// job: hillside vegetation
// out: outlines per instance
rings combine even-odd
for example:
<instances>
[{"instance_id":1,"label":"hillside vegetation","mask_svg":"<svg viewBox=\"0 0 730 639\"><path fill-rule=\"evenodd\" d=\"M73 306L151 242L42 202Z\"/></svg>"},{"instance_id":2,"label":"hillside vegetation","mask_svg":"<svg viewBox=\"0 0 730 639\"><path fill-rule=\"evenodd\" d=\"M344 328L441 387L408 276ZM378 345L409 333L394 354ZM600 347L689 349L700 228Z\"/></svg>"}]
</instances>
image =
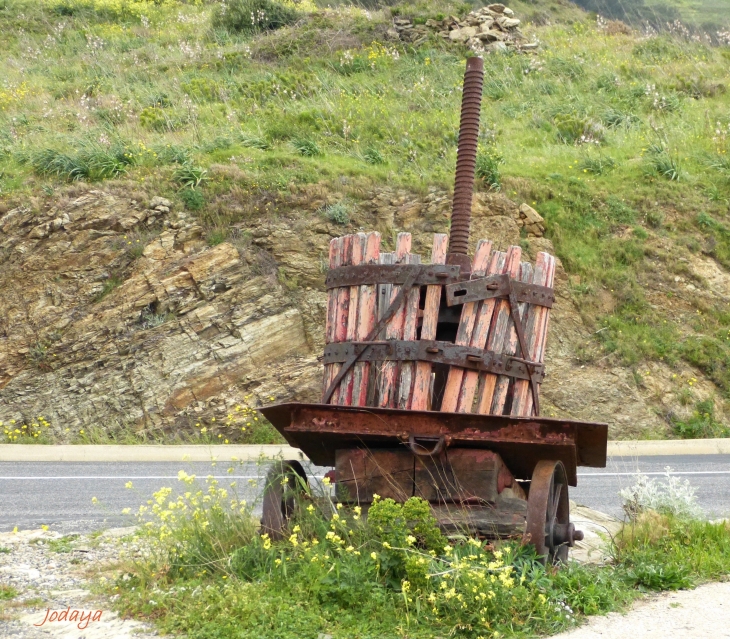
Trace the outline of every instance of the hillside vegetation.
<instances>
[{"instance_id":1,"label":"hillside vegetation","mask_svg":"<svg viewBox=\"0 0 730 639\"><path fill-rule=\"evenodd\" d=\"M452 185L462 76L468 50L433 33L417 46L399 41L392 31L393 17L405 16L420 24L452 14L463 16L478 5L438 2L319 8L308 1L284 6L264 0L231 0L222 4L127 0L0 0L0 69L0 215L17 206L44 209L73 182L106 183L104 188L135 189L167 197L190 210L205 228L210 246L226 241L231 225L245 225L250 206L309 183L335 187L347 197L323 213L345 228L364 191L383 184L418 194ZM633 368L636 385L643 385L647 362L687 366L712 382L713 393L696 394L694 375L678 375L667 392L677 395L685 413L665 415L670 431L683 436L724 435L723 404L730 396L730 313L728 309L730 254L730 93L730 46L675 32L650 36L588 14L568 2L524 1L510 3L528 40L540 43L534 54L486 54L479 190L499 190L514 201L530 203L545 219L547 233L568 275L571 295L594 336L576 355L579 365L595 362ZM0 265L13 256L0 252Z\"/></svg>"},{"instance_id":2,"label":"hillside vegetation","mask_svg":"<svg viewBox=\"0 0 730 639\"><path fill-rule=\"evenodd\" d=\"M697 37L716 37L718 32L726 32L730 23L727 4L721 0L576 0L575 3L588 10L593 11L607 18L624 20L640 28L649 28L665 31L681 31L692 30Z\"/></svg>"}]
</instances>

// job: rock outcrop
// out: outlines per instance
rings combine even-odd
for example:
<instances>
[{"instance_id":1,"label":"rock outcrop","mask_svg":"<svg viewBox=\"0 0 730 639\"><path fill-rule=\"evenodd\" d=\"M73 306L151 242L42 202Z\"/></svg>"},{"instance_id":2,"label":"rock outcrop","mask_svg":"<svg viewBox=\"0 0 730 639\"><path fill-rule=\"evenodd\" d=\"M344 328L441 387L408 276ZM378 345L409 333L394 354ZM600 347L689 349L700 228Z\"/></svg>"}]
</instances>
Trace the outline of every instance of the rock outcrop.
<instances>
[{"instance_id":1,"label":"rock outcrop","mask_svg":"<svg viewBox=\"0 0 730 639\"><path fill-rule=\"evenodd\" d=\"M414 251L428 257L432 233L449 229L450 195L433 189L424 196L384 188L365 194L352 211L348 228L329 221L318 210L341 197L316 184L257 209L231 228L226 242L207 237L198 220L163 198L95 190L49 202L44 206L14 208L0 217L0 421L27 422L42 414L62 440L85 428L112 432L123 427L167 435L224 417L238 404L292 399L319 400L326 296L323 287L329 239L357 228L381 230L386 246L400 229L414 233ZM552 313L547 359L548 377L543 387L543 414L609 421L612 437L664 432L667 424L659 415L673 406L670 377L678 372L658 363L640 387L627 369L610 367L605 361L582 365L579 353L592 339L570 297L567 277L559 266L556 286L558 302ZM520 242L532 259L538 250L552 251L540 214L527 204L519 205L500 193L479 193L474 197L472 239L491 238L499 248ZM710 395L713 387L697 373L697 392Z\"/></svg>"},{"instance_id":2,"label":"rock outcrop","mask_svg":"<svg viewBox=\"0 0 730 639\"><path fill-rule=\"evenodd\" d=\"M393 21L393 28L390 33L392 37L416 45L424 43L432 32L451 42L464 44L477 53L502 52L513 50L525 52L537 50L539 44L527 42L519 27L521 21L515 17L511 9L501 4L492 4L470 12L462 21L453 15L440 20L429 19L422 25L415 24L409 17L396 17Z\"/></svg>"}]
</instances>

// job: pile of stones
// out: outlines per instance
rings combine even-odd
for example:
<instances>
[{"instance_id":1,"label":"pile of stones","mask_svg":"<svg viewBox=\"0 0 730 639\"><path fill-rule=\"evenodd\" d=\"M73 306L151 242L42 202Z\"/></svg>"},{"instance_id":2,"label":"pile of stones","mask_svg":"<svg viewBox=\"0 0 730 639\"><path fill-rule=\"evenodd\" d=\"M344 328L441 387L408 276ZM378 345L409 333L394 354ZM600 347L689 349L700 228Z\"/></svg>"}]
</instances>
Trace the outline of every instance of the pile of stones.
<instances>
[{"instance_id":1,"label":"pile of stones","mask_svg":"<svg viewBox=\"0 0 730 639\"><path fill-rule=\"evenodd\" d=\"M462 21L453 16L440 20L429 19L422 25L414 25L412 19L404 17L396 17L393 22L394 26L390 34L402 41L417 45L426 41L431 33L436 32L443 38L455 43L464 44L477 53L492 52L505 52L511 50L527 52L538 49L538 44L527 42L519 28L520 20L514 17L514 11L501 4L492 4L471 12Z\"/></svg>"}]
</instances>

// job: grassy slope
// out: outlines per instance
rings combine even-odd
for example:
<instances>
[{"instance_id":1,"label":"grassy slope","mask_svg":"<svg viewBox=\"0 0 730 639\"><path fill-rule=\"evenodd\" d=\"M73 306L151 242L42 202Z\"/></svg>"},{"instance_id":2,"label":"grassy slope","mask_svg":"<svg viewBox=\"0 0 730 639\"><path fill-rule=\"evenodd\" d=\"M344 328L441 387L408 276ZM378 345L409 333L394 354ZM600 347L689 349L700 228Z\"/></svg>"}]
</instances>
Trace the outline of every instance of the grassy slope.
<instances>
[{"instance_id":1,"label":"grassy slope","mask_svg":"<svg viewBox=\"0 0 730 639\"><path fill-rule=\"evenodd\" d=\"M262 190L284 190L289 184L348 179L353 191L383 183L423 191L430 185L451 186L465 50L448 46L437 38L415 49L385 39L392 11L422 20L441 13L465 13L470 6L426 3L368 12L345 6L308 15L300 25L250 39L210 30L210 6L108 0L56 3L7 0L0 3L0 31L7 36L0 58L6 76L0 80L0 198L9 206L42 189L50 194L68 178L92 180L124 171L137 182L155 185L155 193L173 196L180 182L210 170L200 198L185 198L213 228L238 219L223 205ZM585 320L602 330L585 358L610 356L617 363L637 367L645 360L687 361L697 366L716 383L720 400L730 394L730 315L720 300L674 295L674 275L687 277L686 261L705 254L730 267L730 158L730 94L726 92L730 51L663 37L644 40L634 35L610 36L596 29L593 20L569 3L515 2L511 5L528 23L526 33L542 42L537 56L488 56L486 62L483 146L503 155L503 189L518 201L529 201L546 217L549 234L567 270ZM705 407L696 415L700 430L714 427ZM676 391L694 402L687 380L678 380Z\"/></svg>"}]
</instances>

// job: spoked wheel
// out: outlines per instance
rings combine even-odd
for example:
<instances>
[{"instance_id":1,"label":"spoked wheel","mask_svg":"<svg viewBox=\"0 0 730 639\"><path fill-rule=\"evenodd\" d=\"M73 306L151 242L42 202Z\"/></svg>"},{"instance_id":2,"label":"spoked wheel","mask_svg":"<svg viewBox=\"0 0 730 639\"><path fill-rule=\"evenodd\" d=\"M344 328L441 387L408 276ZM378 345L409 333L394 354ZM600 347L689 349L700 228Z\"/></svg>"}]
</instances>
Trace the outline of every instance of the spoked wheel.
<instances>
[{"instance_id":1,"label":"spoked wheel","mask_svg":"<svg viewBox=\"0 0 730 639\"><path fill-rule=\"evenodd\" d=\"M301 464L294 460L276 462L268 472L263 496L262 531L268 534L272 540L279 540L283 538L298 501L302 496L308 492L308 483L306 474Z\"/></svg>"},{"instance_id":2,"label":"spoked wheel","mask_svg":"<svg viewBox=\"0 0 730 639\"><path fill-rule=\"evenodd\" d=\"M542 460L536 466L533 472L528 496L527 519L525 533L525 540L534 545L538 554L549 564L567 561L568 551L575 541L583 540L583 533L576 530L570 519L567 477L563 462Z\"/></svg>"}]
</instances>

